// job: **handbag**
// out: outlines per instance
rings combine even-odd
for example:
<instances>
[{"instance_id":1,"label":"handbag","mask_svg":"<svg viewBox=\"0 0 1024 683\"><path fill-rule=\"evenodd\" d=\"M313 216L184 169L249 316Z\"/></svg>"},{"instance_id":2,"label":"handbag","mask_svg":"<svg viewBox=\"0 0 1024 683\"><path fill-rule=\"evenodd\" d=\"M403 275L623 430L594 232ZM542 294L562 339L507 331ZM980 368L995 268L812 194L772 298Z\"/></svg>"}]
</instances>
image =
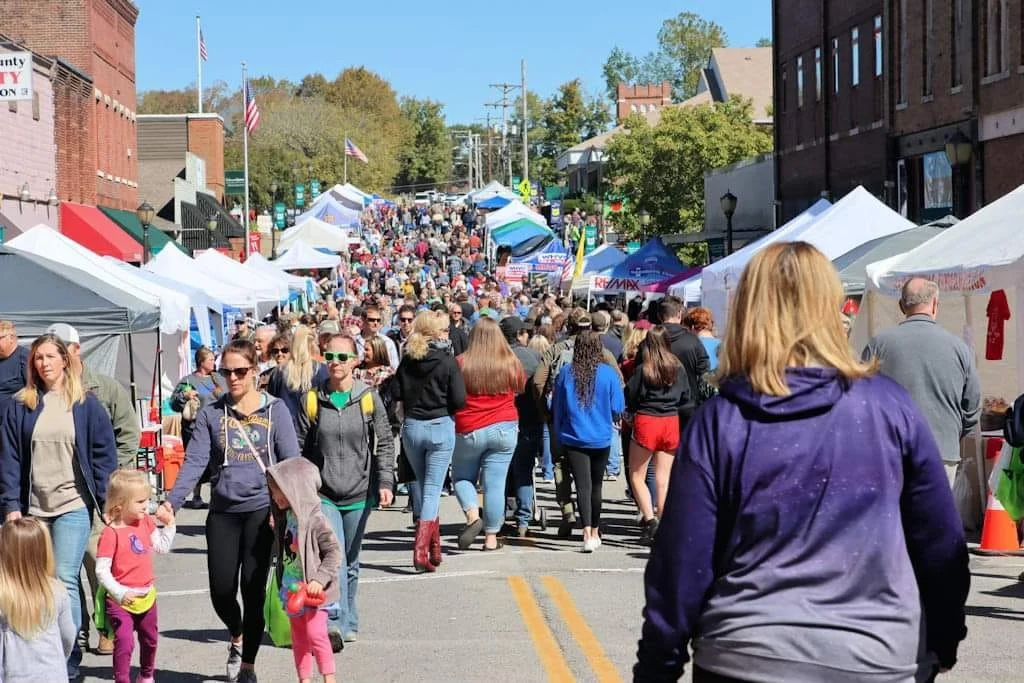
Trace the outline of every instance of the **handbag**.
<instances>
[{"instance_id":1,"label":"handbag","mask_svg":"<svg viewBox=\"0 0 1024 683\"><path fill-rule=\"evenodd\" d=\"M280 584L276 565L271 571L268 579L264 604L264 616L267 632L276 647L290 647L292 644L290 620L281 599Z\"/></svg>"},{"instance_id":2,"label":"handbag","mask_svg":"<svg viewBox=\"0 0 1024 683\"><path fill-rule=\"evenodd\" d=\"M1021 448L1012 448L1011 456L1008 461L998 474L998 483L995 489L995 497L1014 521L1018 522L1024 518L1024 462Z\"/></svg>"}]
</instances>

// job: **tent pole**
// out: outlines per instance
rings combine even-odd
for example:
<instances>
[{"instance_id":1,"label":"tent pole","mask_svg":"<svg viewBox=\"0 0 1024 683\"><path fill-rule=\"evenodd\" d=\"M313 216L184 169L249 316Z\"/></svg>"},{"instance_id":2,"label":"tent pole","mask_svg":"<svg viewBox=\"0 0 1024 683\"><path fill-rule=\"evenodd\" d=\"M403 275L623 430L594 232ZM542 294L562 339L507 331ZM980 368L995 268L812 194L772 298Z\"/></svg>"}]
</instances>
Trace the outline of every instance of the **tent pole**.
<instances>
[{"instance_id":1,"label":"tent pole","mask_svg":"<svg viewBox=\"0 0 1024 683\"><path fill-rule=\"evenodd\" d=\"M162 334L158 329L157 334L157 344L155 374L155 378L156 386L155 393L157 397L157 424L162 424L162 403L163 399L162 392Z\"/></svg>"},{"instance_id":2,"label":"tent pole","mask_svg":"<svg viewBox=\"0 0 1024 683\"><path fill-rule=\"evenodd\" d=\"M130 389L131 399L133 407L137 410L138 408L137 402L138 400L134 366L134 357L132 335L130 331L127 335L127 342L129 357L129 367Z\"/></svg>"}]
</instances>

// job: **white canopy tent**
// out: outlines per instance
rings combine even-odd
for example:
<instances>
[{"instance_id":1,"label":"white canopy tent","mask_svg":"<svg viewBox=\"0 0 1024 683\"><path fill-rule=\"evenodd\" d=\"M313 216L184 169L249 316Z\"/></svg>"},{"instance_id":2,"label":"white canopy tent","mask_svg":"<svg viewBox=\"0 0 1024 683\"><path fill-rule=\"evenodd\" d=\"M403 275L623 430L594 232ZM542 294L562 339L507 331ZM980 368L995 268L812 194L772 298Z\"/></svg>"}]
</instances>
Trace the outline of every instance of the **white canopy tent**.
<instances>
[{"instance_id":1,"label":"white canopy tent","mask_svg":"<svg viewBox=\"0 0 1024 683\"><path fill-rule=\"evenodd\" d=\"M207 250L195 259L196 264L207 273L214 276L224 278L231 282L237 283L253 293L254 297L261 301L272 302L278 302L287 300L289 295L288 286L282 274L279 276L269 273L258 272L247 268L241 263L215 250Z\"/></svg>"},{"instance_id":2,"label":"white canopy tent","mask_svg":"<svg viewBox=\"0 0 1024 683\"><path fill-rule=\"evenodd\" d=\"M282 270L334 268L341 264L341 257L335 254L327 254L317 250L304 242L297 242L293 247L273 261L268 263Z\"/></svg>"},{"instance_id":3,"label":"white canopy tent","mask_svg":"<svg viewBox=\"0 0 1024 683\"><path fill-rule=\"evenodd\" d=\"M282 232L278 241L280 251L290 250L301 242L312 248L323 248L338 252L347 252L349 248L351 233L349 229L333 225L313 217L308 217L298 224Z\"/></svg>"},{"instance_id":4,"label":"white canopy tent","mask_svg":"<svg viewBox=\"0 0 1024 683\"><path fill-rule=\"evenodd\" d=\"M360 196L365 200L373 201L373 196L350 183L346 182L342 187L346 189L349 193Z\"/></svg>"},{"instance_id":5,"label":"white canopy tent","mask_svg":"<svg viewBox=\"0 0 1024 683\"><path fill-rule=\"evenodd\" d=\"M487 213L485 223L488 230L494 230L502 226L520 219L524 219L532 222L541 227L548 228L545 218L540 214L534 211L517 199L508 204L500 209Z\"/></svg>"},{"instance_id":6,"label":"white canopy tent","mask_svg":"<svg viewBox=\"0 0 1024 683\"><path fill-rule=\"evenodd\" d=\"M256 311L259 300L241 284L236 284L224 275L218 276L209 274L197 264L196 260L175 249L164 249L143 266L143 269L172 280L200 288L212 297L230 306ZM272 310L272 305L265 310Z\"/></svg>"},{"instance_id":7,"label":"white canopy tent","mask_svg":"<svg viewBox=\"0 0 1024 683\"><path fill-rule=\"evenodd\" d=\"M337 184L331 188L326 194L334 193L360 206L364 205L364 197L369 197L352 185L347 184Z\"/></svg>"},{"instance_id":8,"label":"white canopy tent","mask_svg":"<svg viewBox=\"0 0 1024 683\"><path fill-rule=\"evenodd\" d=\"M270 273L276 276L283 275L288 285L290 291L306 294L309 290L308 284L311 278L295 275L285 272L273 262L267 260L260 253L251 253L243 266L252 269L258 272Z\"/></svg>"},{"instance_id":9,"label":"white canopy tent","mask_svg":"<svg viewBox=\"0 0 1024 683\"><path fill-rule=\"evenodd\" d=\"M468 194L466 199L474 204L478 204L483 201L496 197L501 197L510 200L518 200L519 196L496 180L492 180L483 187Z\"/></svg>"}]
</instances>

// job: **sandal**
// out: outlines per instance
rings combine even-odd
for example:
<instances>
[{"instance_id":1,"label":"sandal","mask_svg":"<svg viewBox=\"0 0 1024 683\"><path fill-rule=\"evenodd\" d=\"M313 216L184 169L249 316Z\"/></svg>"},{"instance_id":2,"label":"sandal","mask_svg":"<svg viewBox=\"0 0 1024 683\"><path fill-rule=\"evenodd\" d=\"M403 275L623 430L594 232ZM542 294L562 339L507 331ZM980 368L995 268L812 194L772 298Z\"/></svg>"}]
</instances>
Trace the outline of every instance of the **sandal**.
<instances>
[{"instance_id":1,"label":"sandal","mask_svg":"<svg viewBox=\"0 0 1024 683\"><path fill-rule=\"evenodd\" d=\"M466 525L458 535L458 545L459 549L464 550L468 549L473 543L482 530L484 525L482 518L478 519Z\"/></svg>"},{"instance_id":2,"label":"sandal","mask_svg":"<svg viewBox=\"0 0 1024 683\"><path fill-rule=\"evenodd\" d=\"M504 547L504 541L498 537L496 546L492 548L485 545L480 549L483 551L493 551L498 550Z\"/></svg>"}]
</instances>

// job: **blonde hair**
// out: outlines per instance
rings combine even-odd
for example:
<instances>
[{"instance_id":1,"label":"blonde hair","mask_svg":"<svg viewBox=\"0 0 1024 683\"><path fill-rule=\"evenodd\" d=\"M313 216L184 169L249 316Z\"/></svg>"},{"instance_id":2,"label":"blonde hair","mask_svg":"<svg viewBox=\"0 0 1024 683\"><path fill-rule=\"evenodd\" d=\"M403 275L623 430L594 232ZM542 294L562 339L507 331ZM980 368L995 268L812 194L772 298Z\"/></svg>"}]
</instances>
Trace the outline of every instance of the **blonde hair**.
<instances>
[{"instance_id":1,"label":"blonde hair","mask_svg":"<svg viewBox=\"0 0 1024 683\"><path fill-rule=\"evenodd\" d=\"M634 327L632 323L627 326L627 330L624 334L623 353L623 358L628 359L632 359L636 357L639 348L641 344L647 336L649 330Z\"/></svg>"},{"instance_id":2,"label":"blonde hair","mask_svg":"<svg viewBox=\"0 0 1024 683\"><path fill-rule=\"evenodd\" d=\"M45 525L34 518L21 518L4 523L0 530L0 612L13 631L26 640L33 639L43 632L56 618L56 591L62 589L56 580L55 563L50 535Z\"/></svg>"},{"instance_id":3,"label":"blonde hair","mask_svg":"<svg viewBox=\"0 0 1024 683\"><path fill-rule=\"evenodd\" d=\"M722 344L718 380L741 376L748 379L755 392L772 396L788 396L790 392L785 375L786 369L793 367L821 367L835 369L846 380L861 379L874 374L877 364L864 364L854 355L841 322L841 308L844 297L837 271L822 253L805 241L771 245L755 255L743 273L731 308L728 328Z\"/></svg>"},{"instance_id":4,"label":"blonde hair","mask_svg":"<svg viewBox=\"0 0 1024 683\"><path fill-rule=\"evenodd\" d=\"M529 339L528 348L535 351L543 356L551 347L551 343L545 335L541 334L536 334Z\"/></svg>"},{"instance_id":5,"label":"blonde hair","mask_svg":"<svg viewBox=\"0 0 1024 683\"><path fill-rule=\"evenodd\" d=\"M450 321L448 314L443 311L424 311L417 315L413 324L413 330L406 342L405 349L406 354L416 361L425 357L429 349L429 342L441 339L449 329Z\"/></svg>"},{"instance_id":6,"label":"blonde hair","mask_svg":"<svg viewBox=\"0 0 1024 683\"><path fill-rule=\"evenodd\" d=\"M45 394L47 390L42 379L37 373L35 365L35 357L38 350L42 345L49 343L55 345L64 363L62 392L69 411L76 405L85 402L85 390L80 377L78 373L72 371L71 360L67 347L61 339L52 334L44 334L36 339L31 346L29 355L28 372L28 380L25 386L15 395L15 399L21 402L30 410L35 410L39 405L40 394Z\"/></svg>"},{"instance_id":7,"label":"blonde hair","mask_svg":"<svg viewBox=\"0 0 1024 683\"><path fill-rule=\"evenodd\" d=\"M105 506L105 512L111 521L119 521L124 507L135 495L144 491L147 498L152 495L152 488L144 472L137 470L122 470L118 469L112 474L109 481Z\"/></svg>"},{"instance_id":8,"label":"blonde hair","mask_svg":"<svg viewBox=\"0 0 1024 683\"><path fill-rule=\"evenodd\" d=\"M522 365L510 347L498 323L486 316L476 324L470 334L468 349L460 358L462 371L465 382L467 393L471 395L498 395L511 392L520 393L526 381Z\"/></svg>"},{"instance_id":9,"label":"blonde hair","mask_svg":"<svg viewBox=\"0 0 1024 683\"><path fill-rule=\"evenodd\" d=\"M292 337L290 357L281 370L284 375L285 383L292 392L307 392L311 390L315 373L316 339L312 331L307 326L299 326Z\"/></svg>"}]
</instances>

